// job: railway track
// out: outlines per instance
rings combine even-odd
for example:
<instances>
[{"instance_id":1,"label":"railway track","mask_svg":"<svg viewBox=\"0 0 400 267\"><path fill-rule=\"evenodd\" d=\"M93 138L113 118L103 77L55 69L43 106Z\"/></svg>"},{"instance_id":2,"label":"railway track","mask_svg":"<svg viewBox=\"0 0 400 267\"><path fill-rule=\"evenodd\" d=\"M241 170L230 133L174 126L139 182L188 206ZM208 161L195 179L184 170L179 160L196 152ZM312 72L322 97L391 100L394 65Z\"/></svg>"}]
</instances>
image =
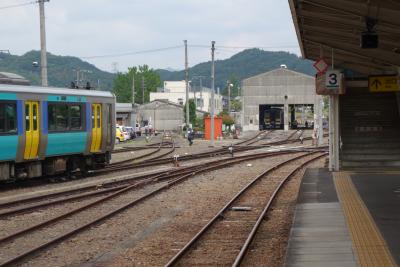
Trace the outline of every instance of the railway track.
<instances>
[{"instance_id":1,"label":"railway track","mask_svg":"<svg viewBox=\"0 0 400 267\"><path fill-rule=\"evenodd\" d=\"M175 150L175 143L172 141L167 144L163 142L160 142L157 148L153 151L134 158L124 160L113 163L112 163L106 167L106 169L110 168L114 168L114 166L118 166L129 165L133 163L137 163L137 161L151 156L161 151L162 147L163 149L165 145L171 145L169 150L166 152L159 155L155 156L148 160L154 160L159 159L168 155L174 152ZM147 160L143 160L145 161L138 162L141 163L146 162Z\"/></svg>"},{"instance_id":2,"label":"railway track","mask_svg":"<svg viewBox=\"0 0 400 267\"><path fill-rule=\"evenodd\" d=\"M290 152L273 152L242 156L220 160L210 163L201 164L173 171L168 174L165 173L155 174L139 181L135 180L120 186L117 190L111 193L109 192L94 201L52 218L4 236L0 237L0 243L2 254L7 250L3 249L11 245L16 247L21 242L23 242L18 251L25 251L12 256L0 264L0 266L6 266L17 263L34 255L39 252L44 250L73 236L88 229L93 226L102 222L129 208L134 206L151 197L156 195L161 192L167 190L173 186L183 182L197 174L227 167L245 161L285 154ZM33 247L27 248L24 240L29 239L30 235L40 233L40 236L46 237L55 235L46 234L47 231L60 233L59 235ZM151 190L134 199L126 199L127 193L150 184L152 185ZM97 207L100 211L98 215L91 220L82 222L79 219L79 214ZM77 225L70 229L64 229L62 222L67 221L75 221ZM23 212L32 211L39 207L29 207ZM72 200L65 198L64 202ZM109 202L115 203L112 206ZM17 203L7 203L11 205ZM3 216L10 216L10 214ZM19 243L14 241L20 241Z\"/></svg>"},{"instance_id":3,"label":"railway track","mask_svg":"<svg viewBox=\"0 0 400 267\"><path fill-rule=\"evenodd\" d=\"M247 254L250 246L261 224L269 222L264 220L279 192L290 178L301 169L308 164L322 157L326 156L326 153L315 152L311 152L287 160L265 171L256 177L244 187L216 213L214 217L207 222L179 251L176 255L172 257L165 267L174 266L239 266ZM282 172L282 168L290 168L289 174ZM295 162L297 166L294 169L287 166ZM177 244L182 243L180 239Z\"/></svg>"},{"instance_id":4,"label":"railway track","mask_svg":"<svg viewBox=\"0 0 400 267\"><path fill-rule=\"evenodd\" d=\"M170 148L170 150L158 156L138 162L138 160L148 157L155 154L155 152L148 153L142 156L114 163L106 167L108 168L91 171L86 175L93 176L102 175L119 171L133 170L138 168L156 166L174 163L174 157L165 157L174 152L176 147L172 141L158 142L160 143L151 144L150 148L155 149L151 146L158 145L159 147L155 150L159 152L158 148ZM255 146L254 143L262 140L269 136L272 131L263 131L249 139L244 140L234 144L233 149L234 153L263 148L273 146L299 142L299 138L293 139L292 138L296 132L294 132L288 137L283 140L269 142ZM63 177L65 176L59 176L55 177L48 177L44 179L21 180L16 183L2 183L2 189L5 190L13 189L21 187L28 187L39 186L51 182L64 182L70 180ZM228 147L224 147L209 151L181 156L180 156L178 161L187 161L230 154ZM304 140L312 139L310 137L305 137ZM133 149L129 149L123 152L135 150ZM263 139L259 137L263 135Z\"/></svg>"},{"instance_id":5,"label":"railway track","mask_svg":"<svg viewBox=\"0 0 400 267\"><path fill-rule=\"evenodd\" d=\"M99 185L89 185L84 187L74 188L58 192L52 192L45 194L0 203L0 219L8 216L49 206L91 197L109 193L125 188L133 183L144 181L143 184L147 184L149 178L153 181L158 181L159 177L167 178L184 173L190 173L197 169L202 169L209 166L209 165L223 163L232 160L244 160L263 157L270 157L301 152L303 152L298 150L286 150L288 151L259 153L252 156L246 155L216 160L210 162L202 163L180 168L175 170L164 170L149 174L147 174L126 178L122 181L111 181L105 184Z\"/></svg>"}]
</instances>

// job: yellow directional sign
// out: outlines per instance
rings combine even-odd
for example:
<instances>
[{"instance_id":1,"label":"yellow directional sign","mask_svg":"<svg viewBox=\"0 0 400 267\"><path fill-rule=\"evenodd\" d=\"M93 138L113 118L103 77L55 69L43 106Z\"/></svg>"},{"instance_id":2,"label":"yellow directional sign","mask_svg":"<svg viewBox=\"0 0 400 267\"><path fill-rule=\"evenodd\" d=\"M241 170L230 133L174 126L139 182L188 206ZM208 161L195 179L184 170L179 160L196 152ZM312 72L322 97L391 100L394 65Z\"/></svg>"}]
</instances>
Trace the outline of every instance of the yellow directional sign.
<instances>
[{"instance_id":1,"label":"yellow directional sign","mask_svg":"<svg viewBox=\"0 0 400 267\"><path fill-rule=\"evenodd\" d=\"M392 76L369 76L368 85L370 93L371 92L395 92L400 91L399 81L399 77L394 75Z\"/></svg>"}]
</instances>

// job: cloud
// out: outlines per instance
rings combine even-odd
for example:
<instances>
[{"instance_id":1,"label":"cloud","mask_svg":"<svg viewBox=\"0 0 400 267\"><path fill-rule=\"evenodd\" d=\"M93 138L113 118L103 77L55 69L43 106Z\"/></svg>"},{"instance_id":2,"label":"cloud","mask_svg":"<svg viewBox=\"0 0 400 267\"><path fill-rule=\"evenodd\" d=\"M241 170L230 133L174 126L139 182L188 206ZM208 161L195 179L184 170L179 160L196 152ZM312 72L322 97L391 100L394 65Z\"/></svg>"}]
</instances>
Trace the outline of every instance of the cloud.
<instances>
[{"instance_id":1,"label":"cloud","mask_svg":"<svg viewBox=\"0 0 400 267\"><path fill-rule=\"evenodd\" d=\"M182 40L187 39L190 45L210 45L211 40L215 40L219 46L264 47L272 47L268 50L284 50L298 53L297 42L287 1L265 0L226 0L222 1L208 0L129 0L116 0L112 1L98 0L50 0L46 5L47 48L49 52L61 55L82 56L80 57L138 51L170 46L183 45ZM21 54L33 49L39 49L39 17L37 4L31 6L0 10L0 30L2 34L0 49L10 49L13 54ZM184 66L184 48L154 53L111 58L88 59L88 61L105 70L112 70L112 62L117 62L119 69L123 71L129 66L140 64L147 64L154 68L169 67L180 69ZM189 64L193 65L210 59L210 47L189 47ZM218 51L217 58L226 58L241 50L233 48L222 48ZM0 6L15 4L15 0L2 0Z\"/></svg>"}]
</instances>

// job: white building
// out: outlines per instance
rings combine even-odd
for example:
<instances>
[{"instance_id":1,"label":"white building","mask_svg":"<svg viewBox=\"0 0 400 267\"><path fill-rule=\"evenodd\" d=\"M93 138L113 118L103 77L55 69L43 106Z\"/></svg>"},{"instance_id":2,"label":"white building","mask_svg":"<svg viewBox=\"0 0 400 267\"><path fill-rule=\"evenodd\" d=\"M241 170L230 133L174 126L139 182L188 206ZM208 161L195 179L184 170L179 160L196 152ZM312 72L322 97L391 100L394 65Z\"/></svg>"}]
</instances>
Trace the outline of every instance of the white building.
<instances>
[{"instance_id":1,"label":"white building","mask_svg":"<svg viewBox=\"0 0 400 267\"><path fill-rule=\"evenodd\" d=\"M184 105L186 101L186 88L185 81L165 81L164 83L163 92L150 92L150 101L159 100L164 100L181 105ZM201 91L197 92L193 92L189 86L189 99L195 99L196 107L198 109L205 112L211 112L211 89L203 87ZM223 107L222 104L222 96L216 93L215 94L214 100L215 102L214 106L215 108L215 115L221 112Z\"/></svg>"}]
</instances>

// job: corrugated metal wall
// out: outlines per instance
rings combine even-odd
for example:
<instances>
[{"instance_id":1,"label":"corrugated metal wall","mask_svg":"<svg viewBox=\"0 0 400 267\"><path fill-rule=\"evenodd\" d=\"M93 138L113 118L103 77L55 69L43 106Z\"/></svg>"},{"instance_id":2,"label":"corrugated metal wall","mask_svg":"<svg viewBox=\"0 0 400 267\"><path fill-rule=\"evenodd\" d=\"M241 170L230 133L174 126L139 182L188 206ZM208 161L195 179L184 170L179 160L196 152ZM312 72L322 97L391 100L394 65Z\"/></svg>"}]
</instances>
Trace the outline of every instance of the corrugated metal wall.
<instances>
[{"instance_id":1,"label":"corrugated metal wall","mask_svg":"<svg viewBox=\"0 0 400 267\"><path fill-rule=\"evenodd\" d=\"M259 125L259 105L266 104L312 104L316 105L318 100L320 97L316 95L315 88L315 82L314 77L310 76L283 68L281 68L245 79L242 84L243 94L244 129L257 130Z\"/></svg>"},{"instance_id":2,"label":"corrugated metal wall","mask_svg":"<svg viewBox=\"0 0 400 267\"><path fill-rule=\"evenodd\" d=\"M143 105L138 108L138 115L141 120L145 120L149 121L151 117L152 124L155 129L159 131L166 130L177 130L179 126L183 124L184 115L182 108L162 102L154 101L153 102Z\"/></svg>"}]
</instances>

